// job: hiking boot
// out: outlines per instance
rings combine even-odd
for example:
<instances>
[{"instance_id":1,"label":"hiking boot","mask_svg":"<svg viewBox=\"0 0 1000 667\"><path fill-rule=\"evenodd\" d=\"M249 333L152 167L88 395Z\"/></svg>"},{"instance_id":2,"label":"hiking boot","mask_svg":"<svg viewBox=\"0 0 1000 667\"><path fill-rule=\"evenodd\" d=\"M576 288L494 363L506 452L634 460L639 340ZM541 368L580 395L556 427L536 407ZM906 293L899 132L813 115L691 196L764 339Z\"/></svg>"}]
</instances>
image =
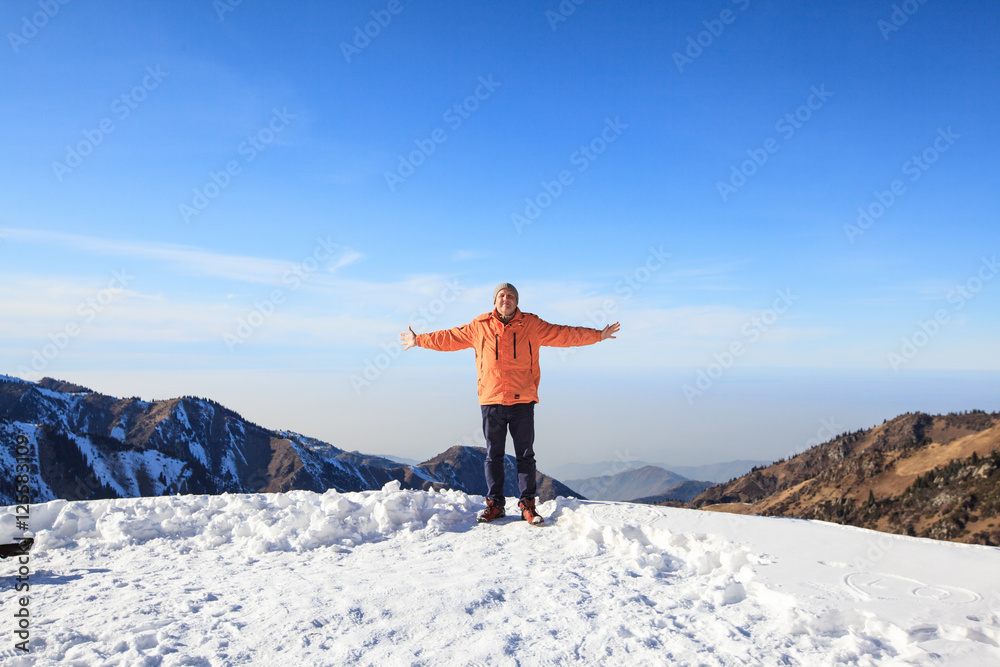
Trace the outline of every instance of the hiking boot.
<instances>
[{"instance_id":1,"label":"hiking boot","mask_svg":"<svg viewBox=\"0 0 1000 667\"><path fill-rule=\"evenodd\" d=\"M521 511L523 519L533 524L539 524L543 522L543 518L536 511L534 498L529 498L519 500L518 507Z\"/></svg>"},{"instance_id":2,"label":"hiking boot","mask_svg":"<svg viewBox=\"0 0 1000 667\"><path fill-rule=\"evenodd\" d=\"M489 522L499 518L505 517L504 503L495 501L496 500L488 499L486 501L487 508L478 515L477 520L479 522Z\"/></svg>"}]
</instances>

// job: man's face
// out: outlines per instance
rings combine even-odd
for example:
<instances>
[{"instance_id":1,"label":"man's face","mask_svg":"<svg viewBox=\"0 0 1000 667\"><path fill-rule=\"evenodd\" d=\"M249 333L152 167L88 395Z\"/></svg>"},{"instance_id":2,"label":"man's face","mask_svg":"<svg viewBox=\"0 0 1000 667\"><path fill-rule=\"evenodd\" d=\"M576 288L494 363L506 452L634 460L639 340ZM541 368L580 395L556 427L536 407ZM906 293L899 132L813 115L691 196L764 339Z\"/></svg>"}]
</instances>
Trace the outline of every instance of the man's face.
<instances>
[{"instance_id":1,"label":"man's face","mask_svg":"<svg viewBox=\"0 0 1000 667\"><path fill-rule=\"evenodd\" d=\"M500 315L507 317L513 315L517 307L517 297L513 291L508 289L502 289L497 293L495 301L495 306Z\"/></svg>"}]
</instances>

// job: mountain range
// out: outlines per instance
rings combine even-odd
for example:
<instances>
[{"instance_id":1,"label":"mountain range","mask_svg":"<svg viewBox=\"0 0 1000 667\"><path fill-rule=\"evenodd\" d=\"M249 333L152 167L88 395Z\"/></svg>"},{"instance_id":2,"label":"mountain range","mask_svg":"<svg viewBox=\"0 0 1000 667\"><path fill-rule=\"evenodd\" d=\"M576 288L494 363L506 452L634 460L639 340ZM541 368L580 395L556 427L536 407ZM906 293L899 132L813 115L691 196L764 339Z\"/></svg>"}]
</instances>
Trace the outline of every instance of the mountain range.
<instances>
[{"instance_id":1,"label":"mountain range","mask_svg":"<svg viewBox=\"0 0 1000 667\"><path fill-rule=\"evenodd\" d=\"M484 496L484 448L456 446L420 464L352 451L294 432L265 429L210 399L189 396L157 401L111 397L74 384L47 378L34 383L0 374L0 504L15 504L19 442L29 450L32 502L189 494L276 492L300 489L322 492L375 490L396 479L405 489L453 489ZM692 480L657 466L646 465L564 483L538 472L538 497L544 502L558 496L671 504L718 511L823 520L915 536L1000 546L1000 414L975 411L935 416L911 412L868 429L845 433L789 459L754 467L747 473L721 484ZM506 496L517 497L514 457L507 456ZM615 471L613 464L591 464L596 470ZM741 461L719 467L731 470Z\"/></svg>"},{"instance_id":2,"label":"mountain range","mask_svg":"<svg viewBox=\"0 0 1000 667\"><path fill-rule=\"evenodd\" d=\"M552 467L547 471L552 475L563 480L589 479L615 475L649 466L653 466L673 473L686 480L703 480L709 482L720 483L728 481L747 473L753 468L770 463L770 461L754 460L740 460L696 466L682 466L665 463L654 463L632 458L626 455L617 460L592 463L566 463Z\"/></svg>"},{"instance_id":3,"label":"mountain range","mask_svg":"<svg viewBox=\"0 0 1000 667\"><path fill-rule=\"evenodd\" d=\"M759 467L734 480L705 490L690 503L690 507L739 513L821 520L914 536L1000 546L1000 413L973 411L934 416L922 413L907 413L872 428L846 433L786 460Z\"/></svg>"},{"instance_id":4,"label":"mountain range","mask_svg":"<svg viewBox=\"0 0 1000 667\"><path fill-rule=\"evenodd\" d=\"M321 492L331 489L343 492L378 489L395 479L406 489L458 489L474 495L485 495L484 448L456 446L416 466L381 457L346 451L328 443L293 432L265 429L210 399L191 396L157 401L111 397L74 384L48 378L33 383L0 374L0 504L14 504L18 441L26 442L30 450L32 503L56 499L79 500L184 494L278 492L299 489ZM538 497L543 502L559 496L581 497L553 478L538 472ZM505 495L517 497L517 479L513 457L507 456Z\"/></svg>"},{"instance_id":5,"label":"mountain range","mask_svg":"<svg viewBox=\"0 0 1000 667\"><path fill-rule=\"evenodd\" d=\"M669 500L684 502L690 501L700 493L713 485L712 482L689 480L673 472L657 466L648 465L640 468L609 475L565 481L566 485L591 500L629 501L646 502L652 497L657 502Z\"/></svg>"}]
</instances>

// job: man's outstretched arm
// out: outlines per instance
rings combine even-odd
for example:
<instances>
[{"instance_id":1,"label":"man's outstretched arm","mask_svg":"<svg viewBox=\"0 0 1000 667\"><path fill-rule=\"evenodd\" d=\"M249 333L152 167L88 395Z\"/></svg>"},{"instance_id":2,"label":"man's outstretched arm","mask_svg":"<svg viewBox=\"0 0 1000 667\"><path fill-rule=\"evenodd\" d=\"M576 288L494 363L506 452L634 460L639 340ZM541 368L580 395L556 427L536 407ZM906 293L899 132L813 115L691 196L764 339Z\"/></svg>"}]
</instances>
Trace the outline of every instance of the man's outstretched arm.
<instances>
[{"instance_id":1,"label":"man's outstretched arm","mask_svg":"<svg viewBox=\"0 0 1000 667\"><path fill-rule=\"evenodd\" d=\"M558 347L571 347L588 345L614 338L620 327L618 322L606 326L602 331L589 327L581 327L552 324L538 318L538 335L539 344Z\"/></svg>"},{"instance_id":2,"label":"man's outstretched arm","mask_svg":"<svg viewBox=\"0 0 1000 667\"><path fill-rule=\"evenodd\" d=\"M474 328L472 324L418 335L409 326L408 331L400 333L400 341L404 350L416 346L439 351L454 351L473 347Z\"/></svg>"}]
</instances>

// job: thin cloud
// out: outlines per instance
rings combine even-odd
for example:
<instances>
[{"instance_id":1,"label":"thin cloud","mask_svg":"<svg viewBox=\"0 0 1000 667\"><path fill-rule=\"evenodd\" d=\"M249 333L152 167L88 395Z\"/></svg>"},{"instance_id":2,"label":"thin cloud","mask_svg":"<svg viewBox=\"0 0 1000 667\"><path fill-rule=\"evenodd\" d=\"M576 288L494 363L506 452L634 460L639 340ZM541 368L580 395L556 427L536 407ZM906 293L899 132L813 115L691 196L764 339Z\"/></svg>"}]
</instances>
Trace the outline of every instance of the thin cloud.
<instances>
[{"instance_id":1,"label":"thin cloud","mask_svg":"<svg viewBox=\"0 0 1000 667\"><path fill-rule=\"evenodd\" d=\"M318 238L312 251L295 262L274 259L218 253L191 246L168 243L122 241L42 230L6 229L7 238L13 241L32 243L58 244L78 251L99 255L123 257L137 260L162 262L173 265L187 274L216 277L243 282L272 284L280 282L294 264L311 258L318 259L325 258L327 271L331 272L362 260L363 253L332 243L327 239Z\"/></svg>"}]
</instances>

